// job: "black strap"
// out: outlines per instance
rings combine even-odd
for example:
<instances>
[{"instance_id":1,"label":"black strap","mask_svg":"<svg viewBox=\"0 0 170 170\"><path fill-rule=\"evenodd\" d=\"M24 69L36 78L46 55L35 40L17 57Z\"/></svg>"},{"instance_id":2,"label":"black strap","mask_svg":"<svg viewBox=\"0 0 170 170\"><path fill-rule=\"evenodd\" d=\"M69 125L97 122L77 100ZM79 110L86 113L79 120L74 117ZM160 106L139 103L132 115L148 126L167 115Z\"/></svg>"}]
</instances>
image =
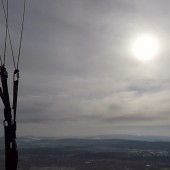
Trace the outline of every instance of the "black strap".
<instances>
[{"instance_id":1,"label":"black strap","mask_svg":"<svg viewBox=\"0 0 170 170\"><path fill-rule=\"evenodd\" d=\"M3 66L0 67L0 72L1 78L2 88L0 91L0 95L4 104L5 108L4 109L4 117L5 117L4 121L5 139L5 158L6 156L5 166L6 170L17 170L18 155L16 139L16 119L15 121L16 115L17 100L18 88L18 77L15 81L14 79L14 95L13 99L16 101L13 101L14 116L12 116L10 104L7 79L8 78L8 74L5 67ZM14 71L14 76L18 74L20 72L18 71Z\"/></svg>"},{"instance_id":2,"label":"black strap","mask_svg":"<svg viewBox=\"0 0 170 170\"><path fill-rule=\"evenodd\" d=\"M5 105L4 102L4 98L2 88L0 86L0 96L4 105Z\"/></svg>"},{"instance_id":3,"label":"black strap","mask_svg":"<svg viewBox=\"0 0 170 170\"><path fill-rule=\"evenodd\" d=\"M14 72L13 79L13 104L14 116L14 120L16 120L16 113L17 105L18 91L19 76L19 71L17 68Z\"/></svg>"}]
</instances>

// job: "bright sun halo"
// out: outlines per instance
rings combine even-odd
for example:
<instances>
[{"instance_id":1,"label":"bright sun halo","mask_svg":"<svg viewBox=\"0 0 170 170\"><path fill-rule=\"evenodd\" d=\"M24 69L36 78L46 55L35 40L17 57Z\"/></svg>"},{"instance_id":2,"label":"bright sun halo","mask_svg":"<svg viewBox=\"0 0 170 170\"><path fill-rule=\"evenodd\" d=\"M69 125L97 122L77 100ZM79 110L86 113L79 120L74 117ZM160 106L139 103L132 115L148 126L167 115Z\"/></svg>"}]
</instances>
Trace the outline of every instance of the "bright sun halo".
<instances>
[{"instance_id":1,"label":"bright sun halo","mask_svg":"<svg viewBox=\"0 0 170 170\"><path fill-rule=\"evenodd\" d=\"M141 60L142 61L148 61L154 58L156 55L158 51L158 43L157 39L149 35L142 35L138 37L137 38L134 42L132 47L132 51L137 59Z\"/></svg>"}]
</instances>

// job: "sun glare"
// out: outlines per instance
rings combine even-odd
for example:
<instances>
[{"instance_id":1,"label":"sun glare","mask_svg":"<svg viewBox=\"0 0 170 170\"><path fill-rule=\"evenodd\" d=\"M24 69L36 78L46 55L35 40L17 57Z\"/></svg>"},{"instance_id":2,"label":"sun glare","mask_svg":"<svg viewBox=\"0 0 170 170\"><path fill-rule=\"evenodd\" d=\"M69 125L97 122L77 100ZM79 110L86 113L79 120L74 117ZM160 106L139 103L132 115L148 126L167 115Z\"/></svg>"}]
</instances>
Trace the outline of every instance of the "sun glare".
<instances>
[{"instance_id":1,"label":"sun glare","mask_svg":"<svg viewBox=\"0 0 170 170\"><path fill-rule=\"evenodd\" d=\"M134 42L132 47L132 51L137 59L141 60L142 61L148 61L154 58L156 55L158 51L158 43L157 39L149 35L142 35L138 37L137 38Z\"/></svg>"}]
</instances>

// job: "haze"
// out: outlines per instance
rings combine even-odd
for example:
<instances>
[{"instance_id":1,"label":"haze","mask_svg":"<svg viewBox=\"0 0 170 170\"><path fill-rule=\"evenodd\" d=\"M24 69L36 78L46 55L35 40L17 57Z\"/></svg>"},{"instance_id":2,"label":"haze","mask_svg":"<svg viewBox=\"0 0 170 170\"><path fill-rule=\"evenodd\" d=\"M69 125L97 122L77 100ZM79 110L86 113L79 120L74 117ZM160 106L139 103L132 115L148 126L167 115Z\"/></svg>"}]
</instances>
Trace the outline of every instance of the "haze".
<instances>
[{"instance_id":1,"label":"haze","mask_svg":"<svg viewBox=\"0 0 170 170\"><path fill-rule=\"evenodd\" d=\"M169 136L170 122L170 75L169 71L170 61L170 52L169 48L170 32L170 10L169 12L170 1L166 0L145 0L141 1L131 0L50 0L28 0L27 2L22 50L20 68L20 83L17 120L18 120L17 136L81 136L115 134L148 135L160 135ZM153 34L158 38L162 48L154 59L147 64L135 59L131 51L131 44L136 36L142 33ZM9 17L9 24L15 52L17 53L22 16L23 0L17 0L14 2L10 0ZM4 43L5 21L1 5L0 16L0 54L3 54ZM8 54L7 65L10 76L9 77L12 81L12 58L8 45ZM0 119L3 123L3 104L0 103L1 111ZM0 131L3 136L3 127L1 123ZM10 86L10 92L12 92L12 86Z\"/></svg>"}]
</instances>

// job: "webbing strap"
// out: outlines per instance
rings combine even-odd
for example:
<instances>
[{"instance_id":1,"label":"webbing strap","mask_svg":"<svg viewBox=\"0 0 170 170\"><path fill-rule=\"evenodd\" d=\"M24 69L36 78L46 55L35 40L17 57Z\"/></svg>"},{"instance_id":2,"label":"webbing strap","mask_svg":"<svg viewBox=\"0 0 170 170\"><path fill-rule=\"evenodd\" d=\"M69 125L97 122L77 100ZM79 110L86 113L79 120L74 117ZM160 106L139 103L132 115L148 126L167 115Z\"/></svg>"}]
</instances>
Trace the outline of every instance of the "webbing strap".
<instances>
[{"instance_id":1,"label":"webbing strap","mask_svg":"<svg viewBox=\"0 0 170 170\"><path fill-rule=\"evenodd\" d=\"M5 108L4 109L4 115L5 119L4 121L5 139L5 158L6 156L5 169L8 170L17 170L18 154L16 140L16 119L15 121L16 113L17 100L18 88L18 77L15 81L14 79L15 84L14 89L14 97L15 102L13 102L13 107L15 108L14 115L15 116L12 116L10 104L8 89L8 85L7 81L8 75L5 67L3 66L0 67L0 72L1 78L2 88L0 91L0 95L4 103ZM13 75L17 75L19 71L15 71Z\"/></svg>"},{"instance_id":2,"label":"webbing strap","mask_svg":"<svg viewBox=\"0 0 170 170\"><path fill-rule=\"evenodd\" d=\"M19 76L19 70L18 69L14 71L13 84L14 82L13 87L13 104L14 116L14 120L16 120L16 113L17 105L18 91Z\"/></svg>"},{"instance_id":3,"label":"webbing strap","mask_svg":"<svg viewBox=\"0 0 170 170\"><path fill-rule=\"evenodd\" d=\"M4 105L5 105L4 102L3 92L1 86L0 89L0 96Z\"/></svg>"}]
</instances>

